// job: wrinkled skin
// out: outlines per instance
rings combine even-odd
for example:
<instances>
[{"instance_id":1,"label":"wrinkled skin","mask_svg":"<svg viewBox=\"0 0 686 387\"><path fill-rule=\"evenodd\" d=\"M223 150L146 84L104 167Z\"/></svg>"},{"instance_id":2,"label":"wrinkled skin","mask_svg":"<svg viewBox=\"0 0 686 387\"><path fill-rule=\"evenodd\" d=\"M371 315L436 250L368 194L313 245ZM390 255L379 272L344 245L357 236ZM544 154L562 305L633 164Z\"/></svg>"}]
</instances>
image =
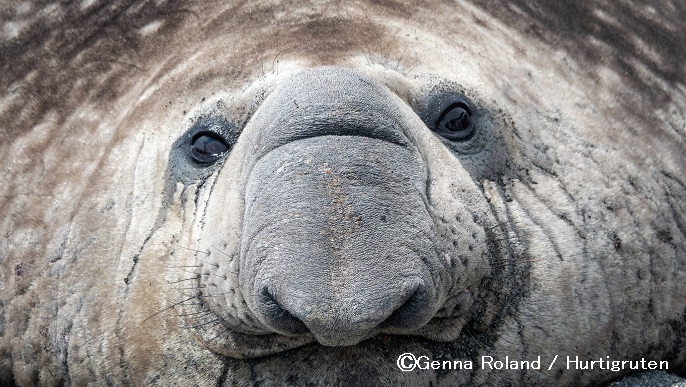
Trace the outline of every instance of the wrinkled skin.
<instances>
[{"instance_id":1,"label":"wrinkled skin","mask_svg":"<svg viewBox=\"0 0 686 387\"><path fill-rule=\"evenodd\" d=\"M107 3L90 0L63 6L12 2L2 5L0 176L0 384L35 385L474 385L557 385L606 384L632 372L570 369L559 358L668 361L670 375L686 374L686 82L684 60L686 8L673 2L548 5L521 0L502 4L494 0L476 4L337 3L302 6L290 3L250 2L223 5L212 2ZM434 130L442 112L458 99L469 103L474 134L464 141L450 140ZM398 370L395 359L408 352L435 360L473 360L474 370ZM205 164L193 160L192 143L208 131L231 149ZM481 356L542 361L542 370L493 370L480 368Z\"/></svg>"}]
</instances>

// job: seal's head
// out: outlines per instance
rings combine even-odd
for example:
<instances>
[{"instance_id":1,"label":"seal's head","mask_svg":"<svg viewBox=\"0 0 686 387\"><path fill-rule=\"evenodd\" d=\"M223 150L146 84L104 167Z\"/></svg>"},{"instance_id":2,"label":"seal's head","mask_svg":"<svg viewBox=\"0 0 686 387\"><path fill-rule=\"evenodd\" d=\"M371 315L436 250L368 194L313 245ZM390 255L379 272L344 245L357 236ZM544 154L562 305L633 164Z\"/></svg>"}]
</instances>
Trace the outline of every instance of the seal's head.
<instances>
[{"instance_id":1,"label":"seal's head","mask_svg":"<svg viewBox=\"0 0 686 387\"><path fill-rule=\"evenodd\" d=\"M673 373L686 368L686 280L684 118L686 96L681 53L685 17L676 5L662 1L640 8L628 4L556 5L520 0L503 7L473 4L414 4L383 2L335 4L177 2L47 5L26 3L4 6L1 85L6 90L2 103L0 214L0 384L101 384L446 385L477 384L603 384L632 370L584 369L562 359L667 361Z\"/></svg>"}]
</instances>

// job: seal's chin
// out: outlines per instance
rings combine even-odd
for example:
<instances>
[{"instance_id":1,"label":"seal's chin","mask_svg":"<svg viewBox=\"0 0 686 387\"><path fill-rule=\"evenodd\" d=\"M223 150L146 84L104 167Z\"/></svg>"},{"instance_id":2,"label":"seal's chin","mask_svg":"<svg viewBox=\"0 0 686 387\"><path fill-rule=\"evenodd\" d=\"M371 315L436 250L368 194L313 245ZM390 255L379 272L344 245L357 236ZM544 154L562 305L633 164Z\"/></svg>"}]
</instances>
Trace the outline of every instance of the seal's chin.
<instances>
[{"instance_id":1,"label":"seal's chin","mask_svg":"<svg viewBox=\"0 0 686 387\"><path fill-rule=\"evenodd\" d=\"M431 337L424 335L392 335L386 334L374 335L361 341L355 345L337 346L323 345L315 340L311 333L297 337L289 337L275 334L267 335L245 335L232 333L227 329L221 336L214 337L209 341L202 341L203 345L212 351L227 358L240 359L255 359L269 356L305 347L311 348L315 347L324 350L331 350L354 347L364 348L377 343L392 340L396 341L401 340L408 343L419 342L433 342L434 344L447 343L455 340L436 340L432 338L439 338L442 334L437 332ZM447 321L439 321L437 325L451 328ZM457 326L462 328L458 321L452 328Z\"/></svg>"}]
</instances>

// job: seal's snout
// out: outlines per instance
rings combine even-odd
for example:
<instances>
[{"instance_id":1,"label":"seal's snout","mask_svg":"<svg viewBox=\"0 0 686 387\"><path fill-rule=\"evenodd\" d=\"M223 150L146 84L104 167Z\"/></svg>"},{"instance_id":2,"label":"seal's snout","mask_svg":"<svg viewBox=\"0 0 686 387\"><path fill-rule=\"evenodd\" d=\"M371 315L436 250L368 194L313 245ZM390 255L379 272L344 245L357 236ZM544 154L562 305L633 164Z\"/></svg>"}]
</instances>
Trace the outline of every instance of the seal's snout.
<instances>
[{"instance_id":1,"label":"seal's snout","mask_svg":"<svg viewBox=\"0 0 686 387\"><path fill-rule=\"evenodd\" d=\"M246 208L244 217L239 278L249 308L266 329L284 335L312 334L319 343L331 346L352 345L378 333L406 334L421 327L433 317L444 300L450 282L433 246L432 220L424 204L420 167L405 148L380 140L363 137L325 136L299 140L282 146L261 158L253 170L246 186Z\"/></svg>"},{"instance_id":2,"label":"seal's snout","mask_svg":"<svg viewBox=\"0 0 686 387\"><path fill-rule=\"evenodd\" d=\"M346 289L341 289L341 294L331 293L337 289L309 289L298 286L297 281L287 281L275 280L276 286L265 285L257 297L256 304L261 319L274 330L285 335L297 335L310 332L320 344L330 346L346 346L353 345L381 331L410 331L421 327L426 321L426 316L432 314L431 304L427 298L427 290L421 280L408 281L404 283L389 283L396 279L389 275L385 278L376 278L376 283L385 283L371 300L365 292L350 292L346 294Z\"/></svg>"},{"instance_id":3,"label":"seal's snout","mask_svg":"<svg viewBox=\"0 0 686 387\"><path fill-rule=\"evenodd\" d=\"M265 330L288 336L311 334L321 345L334 346L353 345L379 333L409 334L429 322L445 300L452 281L437 253L433 220L426 205L427 172L421 156L406 135L409 124L398 119L401 107L381 85L351 70L326 68L302 73L287 82L264 102L253 123L262 125L260 135L255 137L255 160L247 178L245 189L239 280L248 308ZM280 107L298 99L300 108L309 110L304 119Z\"/></svg>"}]
</instances>

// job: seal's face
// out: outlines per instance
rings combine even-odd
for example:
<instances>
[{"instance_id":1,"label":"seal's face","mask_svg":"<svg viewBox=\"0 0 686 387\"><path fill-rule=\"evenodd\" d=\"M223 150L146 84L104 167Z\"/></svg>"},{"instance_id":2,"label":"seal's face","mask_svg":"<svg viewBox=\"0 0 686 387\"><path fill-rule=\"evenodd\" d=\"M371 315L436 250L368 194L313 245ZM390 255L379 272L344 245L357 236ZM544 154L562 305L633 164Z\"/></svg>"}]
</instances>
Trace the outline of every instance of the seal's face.
<instances>
[{"instance_id":1,"label":"seal's face","mask_svg":"<svg viewBox=\"0 0 686 387\"><path fill-rule=\"evenodd\" d=\"M197 288L190 292L194 307L188 313L194 326L202 326L203 337L218 351L229 356L248 356L278 352L312 342L327 346L350 346L380 334L409 335L444 341L456 340L467 321L493 319L482 312L521 280L513 268L490 270L494 262L513 262L503 237L506 228L499 225L480 184L484 176L517 176L514 167L496 158L509 159L502 126L489 117L488 107L476 107L449 81L426 91L409 82L396 79L395 86L406 89L414 106L371 77L358 71L335 67L323 67L296 73L281 81L241 129L226 110L213 108L201 113L171 151L170 179L195 187L198 200L187 201L187 210L199 214L182 237L198 252L186 264L198 263ZM232 345L240 335L258 337L245 348ZM482 288L481 282L500 279L497 293Z\"/></svg>"},{"instance_id":2,"label":"seal's face","mask_svg":"<svg viewBox=\"0 0 686 387\"><path fill-rule=\"evenodd\" d=\"M527 293L528 268L525 251L516 247L518 237L499 208L505 203L489 180L526 178L525 172L511 156L516 153L511 124L490 104L452 80L435 76L411 77L384 69L325 66L294 70L254 82L243 95L219 94L190 112L169 152L164 196L186 216L176 229L163 224L174 240L165 277L171 304L195 343L229 358L247 358L266 367L263 378L306 377L294 369L283 375L269 355L324 359L318 366L337 378L347 361L374 359L374 379L386 373L400 377L394 360L385 355L392 347L414 348L419 354L482 344L473 337L497 330L504 316ZM160 318L148 312L142 325ZM170 216L166 209L158 219Z\"/></svg>"},{"instance_id":3,"label":"seal's face","mask_svg":"<svg viewBox=\"0 0 686 387\"><path fill-rule=\"evenodd\" d=\"M685 366L686 244L684 237L684 81L673 56L683 21L658 5L650 9L555 9L523 2L506 12L469 4L362 4L358 7L261 3L223 6L214 2L99 8L91 1L72 8L53 5L36 14L43 36L22 30L27 4L19 6L6 30L16 66L2 79L9 92L1 111L11 125L2 135L3 177L3 212L0 348L5 355L0 373L21 384L85 384L94 378L110 384L203 384L212 383L425 385L475 383L600 383L621 375L604 369L579 370L556 358L668 360L673 369ZM596 18L588 37L567 36L565 15L572 11ZM547 372L483 366L484 355L495 360L540 361ZM647 53L632 25L651 25L662 45ZM402 373L395 362L403 352L423 357L419 369ZM464 370L436 369L423 360L463 361ZM595 63L592 55L610 47L623 55Z\"/></svg>"}]
</instances>

